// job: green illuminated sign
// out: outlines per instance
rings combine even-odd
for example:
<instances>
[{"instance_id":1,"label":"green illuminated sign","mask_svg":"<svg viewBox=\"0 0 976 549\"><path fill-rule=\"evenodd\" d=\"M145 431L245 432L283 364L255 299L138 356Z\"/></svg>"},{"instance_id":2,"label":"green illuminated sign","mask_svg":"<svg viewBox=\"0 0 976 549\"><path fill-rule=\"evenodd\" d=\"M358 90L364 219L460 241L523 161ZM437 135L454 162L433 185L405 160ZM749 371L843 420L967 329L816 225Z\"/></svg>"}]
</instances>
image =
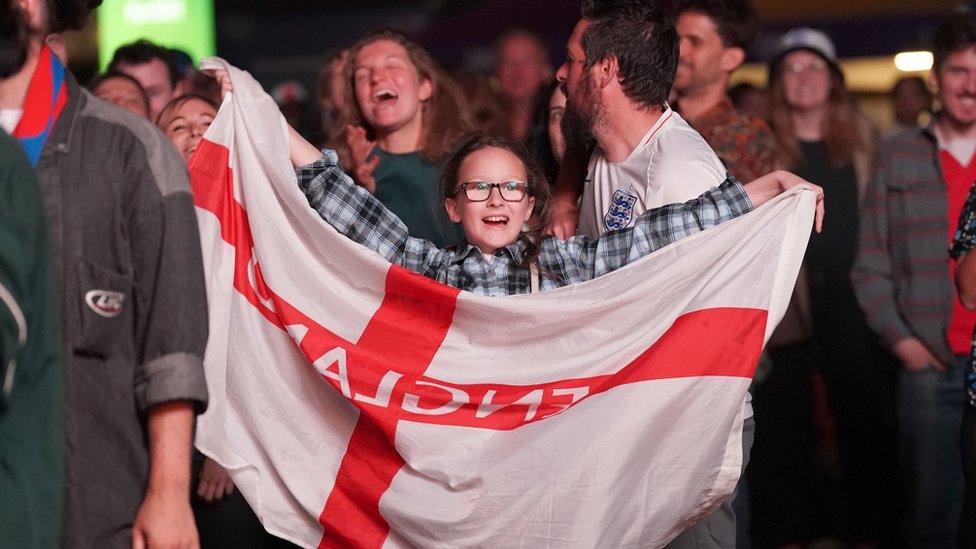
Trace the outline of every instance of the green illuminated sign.
<instances>
[{"instance_id":1,"label":"green illuminated sign","mask_svg":"<svg viewBox=\"0 0 976 549\"><path fill-rule=\"evenodd\" d=\"M184 50L197 62L202 58L215 54L213 0L104 0L97 12L99 55L99 66L104 70L118 46L144 37L162 46Z\"/></svg>"}]
</instances>

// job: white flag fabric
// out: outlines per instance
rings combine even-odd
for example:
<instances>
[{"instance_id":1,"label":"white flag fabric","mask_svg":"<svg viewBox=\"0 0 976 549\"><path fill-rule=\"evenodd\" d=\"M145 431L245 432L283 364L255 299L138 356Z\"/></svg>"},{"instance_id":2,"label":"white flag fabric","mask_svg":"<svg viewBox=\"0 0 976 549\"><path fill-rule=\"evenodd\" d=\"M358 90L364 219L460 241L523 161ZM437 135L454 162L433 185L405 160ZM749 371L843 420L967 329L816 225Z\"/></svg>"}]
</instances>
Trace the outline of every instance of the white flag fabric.
<instances>
[{"instance_id":1,"label":"white flag fabric","mask_svg":"<svg viewBox=\"0 0 976 549\"><path fill-rule=\"evenodd\" d=\"M786 309L812 224L815 198L812 192L794 190L739 219L683 240L615 272L586 283L539 294L499 298L475 296L410 273L338 234L309 207L290 164L284 123L272 100L250 76L214 57L204 67L228 69L234 86L190 163L207 272L211 330L205 363L211 404L199 421L196 446L225 467L268 531L306 547L660 547L715 508L733 489L740 475L744 399L760 350Z\"/></svg>"}]
</instances>

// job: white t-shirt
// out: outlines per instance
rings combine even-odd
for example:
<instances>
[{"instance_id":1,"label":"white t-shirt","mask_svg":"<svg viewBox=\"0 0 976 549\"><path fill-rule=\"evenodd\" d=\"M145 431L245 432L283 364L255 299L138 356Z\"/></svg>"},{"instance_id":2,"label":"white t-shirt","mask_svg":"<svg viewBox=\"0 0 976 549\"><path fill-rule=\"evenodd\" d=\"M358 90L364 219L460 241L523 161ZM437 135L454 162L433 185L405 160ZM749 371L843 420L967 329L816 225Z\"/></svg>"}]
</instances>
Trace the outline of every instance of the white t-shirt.
<instances>
[{"instance_id":1,"label":"white t-shirt","mask_svg":"<svg viewBox=\"0 0 976 549\"><path fill-rule=\"evenodd\" d=\"M620 163L611 163L598 146L591 157L580 208L578 232L594 239L607 231L632 226L636 217L647 210L673 203L679 203L696 198L707 190L720 185L725 181L727 171L722 162L700 134L679 115L668 107L626 160ZM747 393L744 405L745 411L744 419L752 417L751 394Z\"/></svg>"},{"instance_id":2,"label":"white t-shirt","mask_svg":"<svg viewBox=\"0 0 976 549\"><path fill-rule=\"evenodd\" d=\"M598 146L591 157L580 207L578 233L594 238L607 231L631 226L637 216L647 210L673 203L685 202L722 183L726 177L726 168L705 140L677 113L667 107L627 159L619 163L610 162Z\"/></svg>"},{"instance_id":3,"label":"white t-shirt","mask_svg":"<svg viewBox=\"0 0 976 549\"><path fill-rule=\"evenodd\" d=\"M23 109L0 109L0 127L9 134L12 134L23 115Z\"/></svg>"},{"instance_id":4,"label":"white t-shirt","mask_svg":"<svg viewBox=\"0 0 976 549\"><path fill-rule=\"evenodd\" d=\"M958 137L950 140L945 138L935 125L934 130L941 150L945 150L950 153L961 166L968 166L976 152L976 139L963 137Z\"/></svg>"}]
</instances>

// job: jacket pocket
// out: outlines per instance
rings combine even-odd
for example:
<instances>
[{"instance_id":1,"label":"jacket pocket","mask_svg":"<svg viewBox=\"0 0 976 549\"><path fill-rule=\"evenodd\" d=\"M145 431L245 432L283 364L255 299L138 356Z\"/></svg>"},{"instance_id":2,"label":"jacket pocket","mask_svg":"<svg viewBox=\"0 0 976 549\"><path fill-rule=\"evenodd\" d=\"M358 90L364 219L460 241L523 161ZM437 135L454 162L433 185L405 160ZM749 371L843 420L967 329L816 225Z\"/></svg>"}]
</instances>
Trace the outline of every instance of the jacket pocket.
<instances>
[{"instance_id":1,"label":"jacket pocket","mask_svg":"<svg viewBox=\"0 0 976 549\"><path fill-rule=\"evenodd\" d=\"M121 273L81 260L78 264L78 289L77 302L80 309L80 335L73 347L74 354L104 359L118 352L120 342L125 340L131 324L133 303L132 294L133 279L131 273Z\"/></svg>"}]
</instances>

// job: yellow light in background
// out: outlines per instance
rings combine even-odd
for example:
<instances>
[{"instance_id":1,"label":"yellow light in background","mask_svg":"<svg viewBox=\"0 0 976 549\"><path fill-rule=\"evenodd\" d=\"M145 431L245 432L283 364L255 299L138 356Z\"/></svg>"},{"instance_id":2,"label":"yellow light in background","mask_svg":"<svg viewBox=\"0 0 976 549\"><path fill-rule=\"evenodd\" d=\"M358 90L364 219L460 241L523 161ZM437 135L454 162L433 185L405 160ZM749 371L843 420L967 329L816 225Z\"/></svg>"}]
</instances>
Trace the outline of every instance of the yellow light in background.
<instances>
[{"instance_id":1,"label":"yellow light in background","mask_svg":"<svg viewBox=\"0 0 976 549\"><path fill-rule=\"evenodd\" d=\"M926 51L915 51L913 52L906 52L898 53L894 58L894 62L897 69L903 72L912 72L927 71L931 69L933 64L933 53Z\"/></svg>"}]
</instances>

